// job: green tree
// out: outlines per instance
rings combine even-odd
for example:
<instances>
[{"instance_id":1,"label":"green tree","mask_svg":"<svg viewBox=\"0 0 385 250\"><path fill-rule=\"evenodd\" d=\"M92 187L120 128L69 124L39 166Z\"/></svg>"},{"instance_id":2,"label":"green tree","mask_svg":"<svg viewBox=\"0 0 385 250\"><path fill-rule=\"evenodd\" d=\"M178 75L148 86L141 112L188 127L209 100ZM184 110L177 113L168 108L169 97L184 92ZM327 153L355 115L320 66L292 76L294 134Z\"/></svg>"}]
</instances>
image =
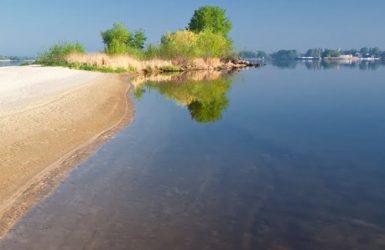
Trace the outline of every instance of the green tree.
<instances>
[{"instance_id":1,"label":"green tree","mask_svg":"<svg viewBox=\"0 0 385 250\"><path fill-rule=\"evenodd\" d=\"M101 33L102 38L105 45L105 52L109 54L122 54L127 52L127 44L130 42L131 38L131 34L123 23L115 23L112 28L105 31Z\"/></svg>"},{"instance_id":2,"label":"green tree","mask_svg":"<svg viewBox=\"0 0 385 250\"><path fill-rule=\"evenodd\" d=\"M360 52L362 56L367 56L365 55L369 54L369 48L365 47L364 47L360 49Z\"/></svg>"},{"instance_id":3,"label":"green tree","mask_svg":"<svg viewBox=\"0 0 385 250\"><path fill-rule=\"evenodd\" d=\"M219 33L226 37L230 31L232 27L232 23L226 16L225 10L221 8L214 6L203 6L196 10L195 11L188 25L188 29L192 31L197 33L201 32L205 30L209 30L214 33Z\"/></svg>"},{"instance_id":4,"label":"green tree","mask_svg":"<svg viewBox=\"0 0 385 250\"><path fill-rule=\"evenodd\" d=\"M145 34L143 30L139 30L131 33L123 23L115 23L112 28L105 31L101 33L102 38L105 45L105 52L109 54L122 54L131 52L135 54L136 50L141 50L144 48L144 44L146 40Z\"/></svg>"},{"instance_id":5,"label":"green tree","mask_svg":"<svg viewBox=\"0 0 385 250\"><path fill-rule=\"evenodd\" d=\"M369 53L371 56L375 56L377 57L381 55L381 50L379 48L375 47L376 48L371 48L369 49Z\"/></svg>"},{"instance_id":6,"label":"green tree","mask_svg":"<svg viewBox=\"0 0 385 250\"><path fill-rule=\"evenodd\" d=\"M136 49L142 49L144 48L144 44L147 39L143 30L137 30L137 32L136 30L131 38L130 36L130 42L129 40L128 46Z\"/></svg>"},{"instance_id":7,"label":"green tree","mask_svg":"<svg viewBox=\"0 0 385 250\"><path fill-rule=\"evenodd\" d=\"M341 55L341 52L338 50L329 49L325 49L322 54L322 57L337 57Z\"/></svg>"},{"instance_id":8,"label":"green tree","mask_svg":"<svg viewBox=\"0 0 385 250\"><path fill-rule=\"evenodd\" d=\"M342 52L342 54L347 55L351 55L356 56L358 52L358 50L354 49L349 49L351 50L346 50Z\"/></svg>"},{"instance_id":9,"label":"green tree","mask_svg":"<svg viewBox=\"0 0 385 250\"><path fill-rule=\"evenodd\" d=\"M271 55L271 57L275 60L293 60L297 58L298 56L298 52L295 50L279 50Z\"/></svg>"}]
</instances>

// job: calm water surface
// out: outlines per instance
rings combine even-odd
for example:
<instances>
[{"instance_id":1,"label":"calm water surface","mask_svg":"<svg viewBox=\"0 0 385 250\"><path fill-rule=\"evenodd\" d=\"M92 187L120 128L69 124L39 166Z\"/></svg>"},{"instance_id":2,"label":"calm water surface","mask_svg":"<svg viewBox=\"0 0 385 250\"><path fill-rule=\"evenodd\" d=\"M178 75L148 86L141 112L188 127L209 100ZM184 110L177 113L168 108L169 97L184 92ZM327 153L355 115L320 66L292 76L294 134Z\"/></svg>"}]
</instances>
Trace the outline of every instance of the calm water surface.
<instances>
[{"instance_id":1,"label":"calm water surface","mask_svg":"<svg viewBox=\"0 0 385 250\"><path fill-rule=\"evenodd\" d=\"M101 148L96 154L76 169L53 194L30 211L0 244L0 249L239 249L385 249L385 68L335 67L312 67L298 65L293 68L268 66L220 78L214 75L204 76L211 80L201 81L201 76L157 83L158 79L152 79L146 83L135 82L136 88L132 95L135 103L136 113L134 122Z\"/></svg>"}]
</instances>

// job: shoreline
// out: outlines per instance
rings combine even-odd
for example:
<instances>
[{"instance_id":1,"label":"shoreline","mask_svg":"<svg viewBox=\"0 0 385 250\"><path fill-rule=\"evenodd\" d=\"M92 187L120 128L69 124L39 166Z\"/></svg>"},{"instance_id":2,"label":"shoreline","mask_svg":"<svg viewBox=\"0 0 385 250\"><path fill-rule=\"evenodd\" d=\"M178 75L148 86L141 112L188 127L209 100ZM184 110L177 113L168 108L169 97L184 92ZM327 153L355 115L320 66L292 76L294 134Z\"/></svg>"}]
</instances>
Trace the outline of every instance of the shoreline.
<instances>
[{"instance_id":1,"label":"shoreline","mask_svg":"<svg viewBox=\"0 0 385 250\"><path fill-rule=\"evenodd\" d=\"M93 53L89 54L71 54L65 57L63 65L70 68L90 71L109 72L121 73L122 72L129 72L132 74L154 74L202 71L232 71L247 68L264 66L260 63L246 60L236 59L230 59L224 60L215 57L209 58L174 59L161 59L157 58L144 60L133 57L129 55L116 55L114 56L103 53Z\"/></svg>"},{"instance_id":2,"label":"shoreline","mask_svg":"<svg viewBox=\"0 0 385 250\"><path fill-rule=\"evenodd\" d=\"M37 121L38 125L44 127L44 123L51 119L52 124L48 124L46 129L36 130L37 135L28 136L22 141L11 141L7 146L7 140L0 142L6 145L5 149L0 149L0 155L10 157L6 161L0 164L0 170L4 172L0 177L0 186L5 186L13 180L19 184L12 183L14 187L0 193L0 239L4 236L21 217L26 214L29 209L50 194L70 172L97 150L109 139L121 129L127 126L133 119L134 108L127 94L131 86L124 75L112 74L99 74L87 82L82 82L80 86L72 87L65 91L59 91L60 94L44 96L46 101L32 107L2 114L0 113L0 123L8 124L3 121L10 117L15 117L42 111L46 119L42 121ZM30 156L30 163L24 168L13 167L11 163L28 160L22 156ZM86 116L80 112L79 118L74 114L73 110L79 110L83 108L92 113ZM55 121L61 114L69 118L63 122ZM17 170L26 171L32 169L35 173L24 176L23 172ZM68 113L56 114L60 109L69 109ZM24 130L15 128L15 135ZM40 141L35 141L39 138L46 141L40 145ZM44 112L47 108L51 108L51 113ZM1 131L5 136L6 128L2 128ZM52 68L47 67L43 69L49 72ZM89 111L86 105L93 106ZM39 119L38 112L34 119ZM27 122L22 126L30 126ZM26 147L28 139L32 139ZM48 158L43 160L39 162L40 158ZM9 126L15 125L8 122ZM54 149L49 151L49 147Z\"/></svg>"}]
</instances>

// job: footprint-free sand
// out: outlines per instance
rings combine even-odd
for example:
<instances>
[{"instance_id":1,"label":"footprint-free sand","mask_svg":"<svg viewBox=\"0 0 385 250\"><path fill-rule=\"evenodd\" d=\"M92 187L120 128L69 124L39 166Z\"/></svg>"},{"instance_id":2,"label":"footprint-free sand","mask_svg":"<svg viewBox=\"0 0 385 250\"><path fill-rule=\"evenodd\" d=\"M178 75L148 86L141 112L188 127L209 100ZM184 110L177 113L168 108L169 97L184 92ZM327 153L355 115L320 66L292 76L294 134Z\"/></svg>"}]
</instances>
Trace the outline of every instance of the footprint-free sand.
<instances>
[{"instance_id":1,"label":"footprint-free sand","mask_svg":"<svg viewBox=\"0 0 385 250\"><path fill-rule=\"evenodd\" d=\"M16 220L28 210L28 208L55 186L68 169L85 157L110 135L129 121L133 113L132 105L127 96L129 84L123 75L80 71L57 67L19 66L0 68L0 236L5 233Z\"/></svg>"}]
</instances>

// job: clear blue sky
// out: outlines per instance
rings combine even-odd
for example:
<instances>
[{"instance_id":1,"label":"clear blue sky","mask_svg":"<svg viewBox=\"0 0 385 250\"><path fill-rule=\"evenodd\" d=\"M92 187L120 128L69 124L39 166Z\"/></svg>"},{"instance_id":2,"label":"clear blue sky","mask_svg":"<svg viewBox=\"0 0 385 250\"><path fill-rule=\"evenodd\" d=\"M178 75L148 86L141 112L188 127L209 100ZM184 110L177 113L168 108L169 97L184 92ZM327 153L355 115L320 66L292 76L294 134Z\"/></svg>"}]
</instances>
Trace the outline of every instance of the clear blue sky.
<instances>
[{"instance_id":1,"label":"clear blue sky","mask_svg":"<svg viewBox=\"0 0 385 250\"><path fill-rule=\"evenodd\" d=\"M231 34L237 49L267 50L268 52L282 48L303 50L314 47L347 48L358 48L364 46L377 46L385 50L385 0L221 0L206 1L200 0L189 1L179 0L131 0L0 0L0 54L7 55L35 55L57 41L79 41L90 51L97 51L103 48L99 33L118 21L126 23L130 29L144 28L150 42L158 42L161 35L166 32L184 28L187 24L195 9L202 5L217 5L226 9L228 15L233 23L233 30Z\"/></svg>"}]
</instances>

